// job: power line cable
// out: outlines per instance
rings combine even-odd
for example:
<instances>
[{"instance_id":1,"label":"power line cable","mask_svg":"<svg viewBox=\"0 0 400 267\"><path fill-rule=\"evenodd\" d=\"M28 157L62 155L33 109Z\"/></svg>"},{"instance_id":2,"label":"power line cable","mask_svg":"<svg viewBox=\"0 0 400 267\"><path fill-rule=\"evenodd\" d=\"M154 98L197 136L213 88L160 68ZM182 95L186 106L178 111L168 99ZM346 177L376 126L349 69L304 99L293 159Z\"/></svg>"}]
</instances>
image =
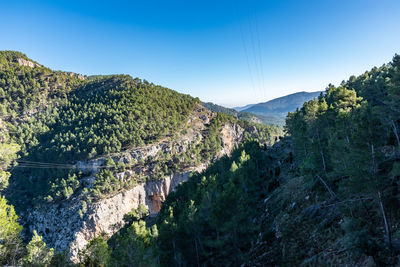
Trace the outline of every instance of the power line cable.
<instances>
[{"instance_id":1,"label":"power line cable","mask_svg":"<svg viewBox=\"0 0 400 267\"><path fill-rule=\"evenodd\" d=\"M253 26L251 12L250 8L251 10L250 4L249 4L246 9L247 13L247 18L249 33L250 50L252 50L252 54L254 62L257 83L256 86L259 92L259 97L263 98L262 97L261 80L261 78L260 69L257 51L255 43L255 34L253 30Z\"/></svg>"},{"instance_id":2,"label":"power line cable","mask_svg":"<svg viewBox=\"0 0 400 267\"><path fill-rule=\"evenodd\" d=\"M17 160L18 165L12 167L17 168L28 168L49 169L97 169L116 168L112 166L79 166L79 168L77 164L64 164L60 163L42 162L31 161L21 160Z\"/></svg>"},{"instance_id":3,"label":"power line cable","mask_svg":"<svg viewBox=\"0 0 400 267\"><path fill-rule=\"evenodd\" d=\"M247 49L245 40L244 35L243 27L241 23L239 25L242 44L244 51L246 59L247 66L249 73L250 78L251 86L253 90L254 95L257 99L257 94L253 76L252 71L252 69L250 65L249 54ZM239 3L240 5L239 0L236 2L235 9L235 13L237 17L237 20L240 21L239 13L238 9Z\"/></svg>"},{"instance_id":4,"label":"power line cable","mask_svg":"<svg viewBox=\"0 0 400 267\"><path fill-rule=\"evenodd\" d=\"M266 95L265 94L265 74L263 64L263 59L261 45L260 38L260 34L258 25L259 25L258 17L256 12L256 8L254 6L255 29L256 30L257 44L258 42L259 57L258 57L261 70L262 89L263 99L264 100Z\"/></svg>"}]
</instances>

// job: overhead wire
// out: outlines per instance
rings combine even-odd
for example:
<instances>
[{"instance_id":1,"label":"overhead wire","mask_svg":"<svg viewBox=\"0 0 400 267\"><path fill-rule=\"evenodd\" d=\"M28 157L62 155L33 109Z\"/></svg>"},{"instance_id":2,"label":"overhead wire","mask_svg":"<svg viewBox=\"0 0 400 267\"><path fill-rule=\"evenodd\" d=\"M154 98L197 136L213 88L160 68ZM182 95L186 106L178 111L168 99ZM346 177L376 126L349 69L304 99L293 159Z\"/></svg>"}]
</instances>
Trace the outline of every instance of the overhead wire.
<instances>
[{"instance_id":1,"label":"overhead wire","mask_svg":"<svg viewBox=\"0 0 400 267\"><path fill-rule=\"evenodd\" d=\"M252 71L252 69L250 65L250 59L244 36L244 33L242 24L240 22L239 26L240 30L240 34L243 48L246 60L247 66L249 73L251 85L251 87L253 91L255 97L257 98L257 92L253 76ZM241 0L238 0L235 5L235 12L237 19L237 21L240 21L239 10L238 10L240 2L239 1Z\"/></svg>"},{"instance_id":2,"label":"overhead wire","mask_svg":"<svg viewBox=\"0 0 400 267\"><path fill-rule=\"evenodd\" d=\"M259 92L259 96L262 97L261 78L260 68L259 63L259 56L257 52L257 48L255 43L255 34L253 29L253 25L251 13L251 8L250 3L246 8L247 15L247 19L249 35L249 40L253 58L254 62L256 76L257 88Z\"/></svg>"},{"instance_id":3,"label":"overhead wire","mask_svg":"<svg viewBox=\"0 0 400 267\"><path fill-rule=\"evenodd\" d=\"M17 165L14 167L21 168L56 168L71 169L76 168L76 165L70 164L51 163L45 162L37 162L21 160L17 160L18 165Z\"/></svg>"},{"instance_id":4,"label":"overhead wire","mask_svg":"<svg viewBox=\"0 0 400 267\"><path fill-rule=\"evenodd\" d=\"M265 74L264 70L263 59L258 16L255 6L244 0L243 4L243 8L241 10L244 15L245 23L246 33L244 32L242 23L240 23L240 30L242 42L243 49L246 57L246 61L249 72L251 82L252 86L256 99L264 100L266 96L265 85ZM242 4L240 0L236 3L236 13L238 21L240 21L239 13L238 8Z\"/></svg>"},{"instance_id":5,"label":"overhead wire","mask_svg":"<svg viewBox=\"0 0 400 267\"><path fill-rule=\"evenodd\" d=\"M34 164L45 165L50 165L55 166L53 165L66 166L74 166L70 164L57 163L41 162L32 161L22 160L17 160L18 163Z\"/></svg>"},{"instance_id":6,"label":"overhead wire","mask_svg":"<svg viewBox=\"0 0 400 267\"><path fill-rule=\"evenodd\" d=\"M256 9L254 6L254 12L255 28L258 46L259 57L258 55L258 57L261 71L262 87L262 92L263 100L264 100L266 96L265 93L265 74L263 64L263 56L261 46L260 35L259 26L258 28L259 23L257 14Z\"/></svg>"},{"instance_id":7,"label":"overhead wire","mask_svg":"<svg viewBox=\"0 0 400 267\"><path fill-rule=\"evenodd\" d=\"M17 160L15 161L19 164L12 167L15 168L26 168L47 169L96 169L115 168L112 166L79 166L76 164L64 164L60 163L42 162L31 161L21 160Z\"/></svg>"}]
</instances>

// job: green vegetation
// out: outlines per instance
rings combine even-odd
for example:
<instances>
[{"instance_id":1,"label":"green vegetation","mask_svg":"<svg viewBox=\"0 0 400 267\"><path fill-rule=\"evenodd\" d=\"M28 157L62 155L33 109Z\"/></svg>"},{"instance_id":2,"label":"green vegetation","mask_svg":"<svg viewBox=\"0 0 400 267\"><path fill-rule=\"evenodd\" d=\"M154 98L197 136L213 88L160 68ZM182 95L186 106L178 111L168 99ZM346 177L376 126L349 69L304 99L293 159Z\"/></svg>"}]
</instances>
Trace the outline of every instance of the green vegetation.
<instances>
[{"instance_id":1,"label":"green vegetation","mask_svg":"<svg viewBox=\"0 0 400 267\"><path fill-rule=\"evenodd\" d=\"M47 248L46 243L43 242L42 237L38 235L36 231L34 231L33 234L32 240L30 241L26 247L27 252L23 259L24 265L29 266L51 266L52 260L54 256L54 249L50 248Z\"/></svg>"},{"instance_id":2,"label":"green vegetation","mask_svg":"<svg viewBox=\"0 0 400 267\"><path fill-rule=\"evenodd\" d=\"M171 135L185 123L190 112L198 100L187 95L183 95L163 87L151 84L137 83L129 76L112 76L89 82L70 95L68 103L59 111L60 114L56 123L50 126L53 130L42 136L39 143L44 148L36 153L46 153L49 160L56 156L61 160L80 160L119 151L126 148L139 146L157 141L163 137Z\"/></svg>"},{"instance_id":3,"label":"green vegetation","mask_svg":"<svg viewBox=\"0 0 400 267\"><path fill-rule=\"evenodd\" d=\"M171 138L184 127L190 113L199 101L189 96L124 75L90 77L87 81L77 74L52 71L40 65L18 52L2 51L0 55L0 112L4 122L2 126L10 133L11 140L21 146L21 162L13 172L11 189L21 193L12 195L13 203L18 207L24 207L32 201L58 201L69 198L85 186L79 181L86 175L72 169L77 160L84 160L134 147L156 142L163 138ZM95 187L95 193L108 192L118 190L112 173L101 173ZM1 173L1 183L9 178L5 173ZM31 66L20 65L20 60L31 63ZM136 181L127 181L124 186L129 186ZM30 162L42 162L50 164L35 164Z\"/></svg>"},{"instance_id":4,"label":"green vegetation","mask_svg":"<svg viewBox=\"0 0 400 267\"><path fill-rule=\"evenodd\" d=\"M270 175L268 167L272 167L273 163L266 152L260 148L256 142L250 142L235 150L230 158L226 157L222 158L202 173L193 175L189 180L168 196L157 219L159 232L158 241L161 264L165 266L177 265L196 266L205 264L214 266L239 265L246 259L246 251L255 240L260 229L259 225L252 223L257 214L262 213L263 207L264 190L273 179Z\"/></svg>"},{"instance_id":5,"label":"green vegetation","mask_svg":"<svg viewBox=\"0 0 400 267\"><path fill-rule=\"evenodd\" d=\"M201 105L206 108L214 112L219 113L217 112L224 113L230 115L234 117L236 117L238 116L238 112L236 110L228 108L218 105L215 104L210 102L201 102Z\"/></svg>"},{"instance_id":6,"label":"green vegetation","mask_svg":"<svg viewBox=\"0 0 400 267\"><path fill-rule=\"evenodd\" d=\"M306 225L307 220L300 221L300 225L309 231L318 229L318 238L322 239L316 244L306 244L307 248L315 251L317 246L325 253L307 255L307 250L301 250L295 254L288 254L284 256L294 261L307 260L314 263L332 261L333 266L344 258L349 262L359 260L362 255L371 257L377 265L397 265L395 257L399 252L395 245L398 241L394 235L399 231L398 197L397 193L399 178L397 171L399 162L399 146L398 131L399 115L398 100L400 84L400 56L395 56L392 63L372 70L358 77L352 77L338 87L328 86L325 95L316 100L305 103L302 108L288 116L286 128L292 139L299 172L308 188L314 203L304 210L314 219L311 225ZM292 246L307 234L297 230L296 237L286 246ZM343 252L335 260L335 254L326 253L327 249ZM336 243L329 243L327 237L334 239ZM324 239L328 244L322 246Z\"/></svg>"},{"instance_id":7,"label":"green vegetation","mask_svg":"<svg viewBox=\"0 0 400 267\"><path fill-rule=\"evenodd\" d=\"M0 197L0 264L10 264L15 265L22 253L22 242L20 236L23 227L19 225L17 221L18 217L15 213L13 206L8 205L6 200L4 197Z\"/></svg>"},{"instance_id":8,"label":"green vegetation","mask_svg":"<svg viewBox=\"0 0 400 267\"><path fill-rule=\"evenodd\" d=\"M0 265L18 265L23 264L26 266L50 266L50 262L54 255L53 249L47 248L45 243L42 241L42 237L37 235L35 230L31 241L24 247L21 234L23 229L18 221L18 217L13 206L9 204L4 196L0 195ZM0 155L0 193L2 190L6 191L9 184L8 180L10 176L10 174L7 170L13 163L17 157L17 153L20 148L17 144L11 143L7 132L3 127L1 132Z\"/></svg>"},{"instance_id":9,"label":"green vegetation","mask_svg":"<svg viewBox=\"0 0 400 267\"><path fill-rule=\"evenodd\" d=\"M79 258L80 262L79 266L97 266L101 267L110 265L109 264L110 258L110 254L107 243L106 242L102 237L96 237L91 240L84 250L80 252Z\"/></svg>"},{"instance_id":10,"label":"green vegetation","mask_svg":"<svg viewBox=\"0 0 400 267\"><path fill-rule=\"evenodd\" d=\"M18 222L18 217L13 206L8 203L5 197L0 194L0 264L4 265L8 264L13 265L17 264L23 252L23 248L21 238L22 227ZM0 192L8 187L10 174L7 170L8 168L16 158L16 154L19 149L19 146L10 142L8 135L0 123L0 136L1 140L0 147Z\"/></svg>"},{"instance_id":11,"label":"green vegetation","mask_svg":"<svg viewBox=\"0 0 400 267\"><path fill-rule=\"evenodd\" d=\"M18 152L20 148L17 144L11 143L0 143L0 191L4 189L8 186L9 182L10 173L6 171L4 171L12 161L16 159L17 155L17 151Z\"/></svg>"},{"instance_id":12,"label":"green vegetation","mask_svg":"<svg viewBox=\"0 0 400 267\"><path fill-rule=\"evenodd\" d=\"M121 233L116 234L108 243L110 244L109 248L111 252L111 258L109 266L141 266L145 267L150 266L158 266L157 249L155 245L155 240L158 235L157 228L155 225L151 227L147 227L144 220L138 220L140 221L135 221Z\"/></svg>"},{"instance_id":13,"label":"green vegetation","mask_svg":"<svg viewBox=\"0 0 400 267\"><path fill-rule=\"evenodd\" d=\"M145 206L141 205L136 209L126 215L124 219L126 224L124 228L123 228L115 234L107 241L101 236L91 240L84 250L80 251L79 255L80 261L80 266L113 266L117 267L122 266L141 266L145 267L150 266L159 266L159 260L157 254L157 249L155 245L155 241L158 235L157 225L147 226L145 221L148 215L148 212Z\"/></svg>"}]
</instances>

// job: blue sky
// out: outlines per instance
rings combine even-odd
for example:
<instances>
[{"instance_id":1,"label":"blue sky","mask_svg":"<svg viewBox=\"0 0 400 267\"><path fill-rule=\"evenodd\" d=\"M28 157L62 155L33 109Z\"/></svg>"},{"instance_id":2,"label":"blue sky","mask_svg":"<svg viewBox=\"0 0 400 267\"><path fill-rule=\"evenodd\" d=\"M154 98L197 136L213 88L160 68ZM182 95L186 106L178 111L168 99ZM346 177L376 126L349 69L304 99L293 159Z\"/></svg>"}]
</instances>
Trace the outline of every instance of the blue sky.
<instances>
[{"instance_id":1,"label":"blue sky","mask_svg":"<svg viewBox=\"0 0 400 267\"><path fill-rule=\"evenodd\" d=\"M89 75L94 74L128 74L198 97L203 100L231 106L260 102L298 91L313 91L322 90L330 83L336 84L354 74L360 74L373 67L390 61L395 53L400 53L400 0L322 0L316 1L262 0L167 1L153 0L131 1L63 1L59 0L15 1L1 0L0 5L0 50L20 50L31 58L53 69L71 71Z\"/></svg>"}]
</instances>

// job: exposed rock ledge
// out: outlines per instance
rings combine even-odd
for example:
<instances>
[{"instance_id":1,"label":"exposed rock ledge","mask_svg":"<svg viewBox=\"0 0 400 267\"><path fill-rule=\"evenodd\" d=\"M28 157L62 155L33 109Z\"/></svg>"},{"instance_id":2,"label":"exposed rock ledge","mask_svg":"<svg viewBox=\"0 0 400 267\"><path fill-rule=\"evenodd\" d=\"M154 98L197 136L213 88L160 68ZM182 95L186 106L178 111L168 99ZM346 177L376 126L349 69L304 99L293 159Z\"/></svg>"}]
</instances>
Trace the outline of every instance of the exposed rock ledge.
<instances>
[{"instance_id":1,"label":"exposed rock ledge","mask_svg":"<svg viewBox=\"0 0 400 267\"><path fill-rule=\"evenodd\" d=\"M103 232L109 236L118 231L123 225L123 216L132 210L137 208L141 204L145 205L149 210L151 215L156 214L159 210L162 202L170 192L174 190L179 183L186 181L192 171L202 171L206 166L202 165L194 169L168 176L161 180L147 182L140 184L129 190L120 193L112 197L101 200L88 206L88 211L82 220L78 214L78 211L80 207L79 202L56 205L49 205L38 210L34 210L31 215L31 231L36 230L45 237L45 241L51 246L60 251L69 250L72 256L71 259L76 262L78 251L85 247L89 240Z\"/></svg>"},{"instance_id":2,"label":"exposed rock ledge","mask_svg":"<svg viewBox=\"0 0 400 267\"><path fill-rule=\"evenodd\" d=\"M21 58L18 58L17 61L19 65L23 66L27 66L32 68L36 67L40 67L40 65L31 61Z\"/></svg>"}]
</instances>

